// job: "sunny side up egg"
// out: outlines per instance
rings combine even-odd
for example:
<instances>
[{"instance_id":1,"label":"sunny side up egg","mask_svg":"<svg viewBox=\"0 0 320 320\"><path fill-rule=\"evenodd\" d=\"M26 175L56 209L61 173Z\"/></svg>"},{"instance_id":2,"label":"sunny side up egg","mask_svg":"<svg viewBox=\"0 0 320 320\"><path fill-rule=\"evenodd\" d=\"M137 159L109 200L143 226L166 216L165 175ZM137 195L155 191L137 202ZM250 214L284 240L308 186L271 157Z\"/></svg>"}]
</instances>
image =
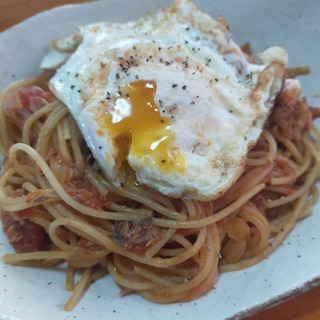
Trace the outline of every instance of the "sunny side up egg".
<instances>
[{"instance_id":1,"label":"sunny side up egg","mask_svg":"<svg viewBox=\"0 0 320 320\"><path fill-rule=\"evenodd\" d=\"M248 151L258 139L275 100L283 85L287 54L282 48L273 47L260 54L261 64L251 64L232 38L226 21L221 18L216 21L202 12L187 0L176 0L173 6L148 13L139 20L122 23L101 23L80 27L81 42L76 50L58 70L49 83L51 90L69 108L94 156L109 179L117 186L126 180L125 166L130 166L139 182L172 197L187 197L200 200L214 199L228 189L242 173Z\"/></svg>"}]
</instances>

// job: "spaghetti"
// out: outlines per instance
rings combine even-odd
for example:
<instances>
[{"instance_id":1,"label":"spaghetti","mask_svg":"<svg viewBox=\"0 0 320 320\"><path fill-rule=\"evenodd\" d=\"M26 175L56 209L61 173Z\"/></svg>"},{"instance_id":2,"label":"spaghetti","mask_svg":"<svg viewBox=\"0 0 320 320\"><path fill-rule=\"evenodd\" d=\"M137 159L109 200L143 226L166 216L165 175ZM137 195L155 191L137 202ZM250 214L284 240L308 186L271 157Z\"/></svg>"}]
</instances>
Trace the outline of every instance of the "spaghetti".
<instances>
[{"instance_id":1,"label":"spaghetti","mask_svg":"<svg viewBox=\"0 0 320 320\"><path fill-rule=\"evenodd\" d=\"M93 282L108 274L121 286L121 296L135 292L147 299L159 303L190 301L214 288L219 272L242 269L259 262L274 251L293 228L299 220L311 214L313 206L319 197L315 183L319 176L319 157L320 145L319 132L312 123L312 109L308 108L304 99L282 92L278 98L272 114L257 144L248 154L245 170L240 178L227 192L214 201L203 202L187 199L172 199L137 183L132 172L127 168L126 183L119 187L112 185L104 176L84 141L74 121L65 105L54 98L47 88L46 76L14 83L1 94L0 121L1 151L6 159L0 182L1 217L4 230L17 253L4 255L2 259L7 264L47 267L66 262L66 289L73 292L65 305L66 311L73 308L86 288ZM282 111L293 106L305 111L304 123L298 129L287 119L285 128L279 120ZM79 281L75 281L78 271L82 274Z\"/></svg>"}]
</instances>

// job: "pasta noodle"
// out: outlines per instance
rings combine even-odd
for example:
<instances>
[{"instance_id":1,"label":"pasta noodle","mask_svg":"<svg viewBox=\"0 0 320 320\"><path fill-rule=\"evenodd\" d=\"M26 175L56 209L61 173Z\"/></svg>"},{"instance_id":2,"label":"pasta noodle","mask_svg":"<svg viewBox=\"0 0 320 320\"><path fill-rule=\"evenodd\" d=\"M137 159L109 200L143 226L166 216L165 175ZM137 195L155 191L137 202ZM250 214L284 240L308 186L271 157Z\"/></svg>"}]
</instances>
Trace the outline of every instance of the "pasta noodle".
<instances>
[{"instance_id":1,"label":"pasta noodle","mask_svg":"<svg viewBox=\"0 0 320 320\"><path fill-rule=\"evenodd\" d=\"M0 199L3 225L9 239L18 252L4 255L2 259L7 264L47 267L66 262L66 289L73 292L65 305L65 310L71 310L91 283L109 274L121 287L121 295L136 292L146 299L159 303L189 301L212 289L216 283L219 273L246 268L262 260L277 248L299 220L311 214L313 204L319 199L315 184L319 176L319 131L314 127L304 131L300 140L291 140L270 124L266 126L256 146L249 152L245 170L236 183L224 194L214 201L204 202L187 199L172 199L136 183L132 174L128 168L126 183L121 187L115 187L105 178L91 154L67 108L50 93L46 85L46 76L14 83L1 94L0 125L1 151L6 159L0 182ZM41 233L42 240L31 248L21 245L28 235L27 225ZM17 230L23 240L14 237ZM80 271L80 280L74 280Z\"/></svg>"}]
</instances>

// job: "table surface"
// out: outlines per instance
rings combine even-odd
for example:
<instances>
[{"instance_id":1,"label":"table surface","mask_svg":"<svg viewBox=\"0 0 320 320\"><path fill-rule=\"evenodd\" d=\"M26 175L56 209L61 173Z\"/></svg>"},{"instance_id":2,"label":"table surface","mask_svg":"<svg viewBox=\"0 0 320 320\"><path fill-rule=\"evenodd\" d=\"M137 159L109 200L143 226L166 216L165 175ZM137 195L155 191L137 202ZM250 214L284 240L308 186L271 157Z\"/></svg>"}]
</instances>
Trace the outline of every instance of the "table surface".
<instances>
[{"instance_id":1,"label":"table surface","mask_svg":"<svg viewBox=\"0 0 320 320\"><path fill-rule=\"evenodd\" d=\"M267 320L271 319L310 320L320 320L320 286L283 303L250 317L246 320ZM37 13L60 5L85 2L89 0L34 0L30 1L20 0L0 0L0 32L25 19Z\"/></svg>"}]
</instances>

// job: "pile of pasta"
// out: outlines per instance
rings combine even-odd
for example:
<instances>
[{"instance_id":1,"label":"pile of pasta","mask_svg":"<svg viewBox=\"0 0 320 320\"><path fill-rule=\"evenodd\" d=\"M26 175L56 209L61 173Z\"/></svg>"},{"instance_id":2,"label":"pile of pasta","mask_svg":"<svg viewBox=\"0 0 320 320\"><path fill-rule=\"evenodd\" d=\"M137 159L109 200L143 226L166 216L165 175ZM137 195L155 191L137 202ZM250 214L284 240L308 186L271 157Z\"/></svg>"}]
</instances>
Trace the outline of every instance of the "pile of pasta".
<instances>
[{"instance_id":1,"label":"pile of pasta","mask_svg":"<svg viewBox=\"0 0 320 320\"><path fill-rule=\"evenodd\" d=\"M258 263L274 251L299 221L312 213L312 209L318 198L316 183L319 176L319 154L320 146L319 133L312 121L318 114L317 110L308 106L306 100L290 91L280 93L273 110L257 144L249 152L243 174L227 192L213 201L203 202L187 199L172 199L136 182L133 172L128 169L125 183L120 187L114 186L106 179L85 143L77 126L65 105L54 97L47 87L47 77L43 76L14 83L2 93L0 105L0 133L1 151L5 158L0 181L1 218L3 229L16 252L5 254L1 259L8 264L52 268L64 262L66 270L66 289L72 292L65 306L65 310L71 310L89 285L108 274L119 284L121 295L136 293L149 300L159 303L190 301L213 289L220 272L243 269Z\"/></svg>"}]
</instances>

